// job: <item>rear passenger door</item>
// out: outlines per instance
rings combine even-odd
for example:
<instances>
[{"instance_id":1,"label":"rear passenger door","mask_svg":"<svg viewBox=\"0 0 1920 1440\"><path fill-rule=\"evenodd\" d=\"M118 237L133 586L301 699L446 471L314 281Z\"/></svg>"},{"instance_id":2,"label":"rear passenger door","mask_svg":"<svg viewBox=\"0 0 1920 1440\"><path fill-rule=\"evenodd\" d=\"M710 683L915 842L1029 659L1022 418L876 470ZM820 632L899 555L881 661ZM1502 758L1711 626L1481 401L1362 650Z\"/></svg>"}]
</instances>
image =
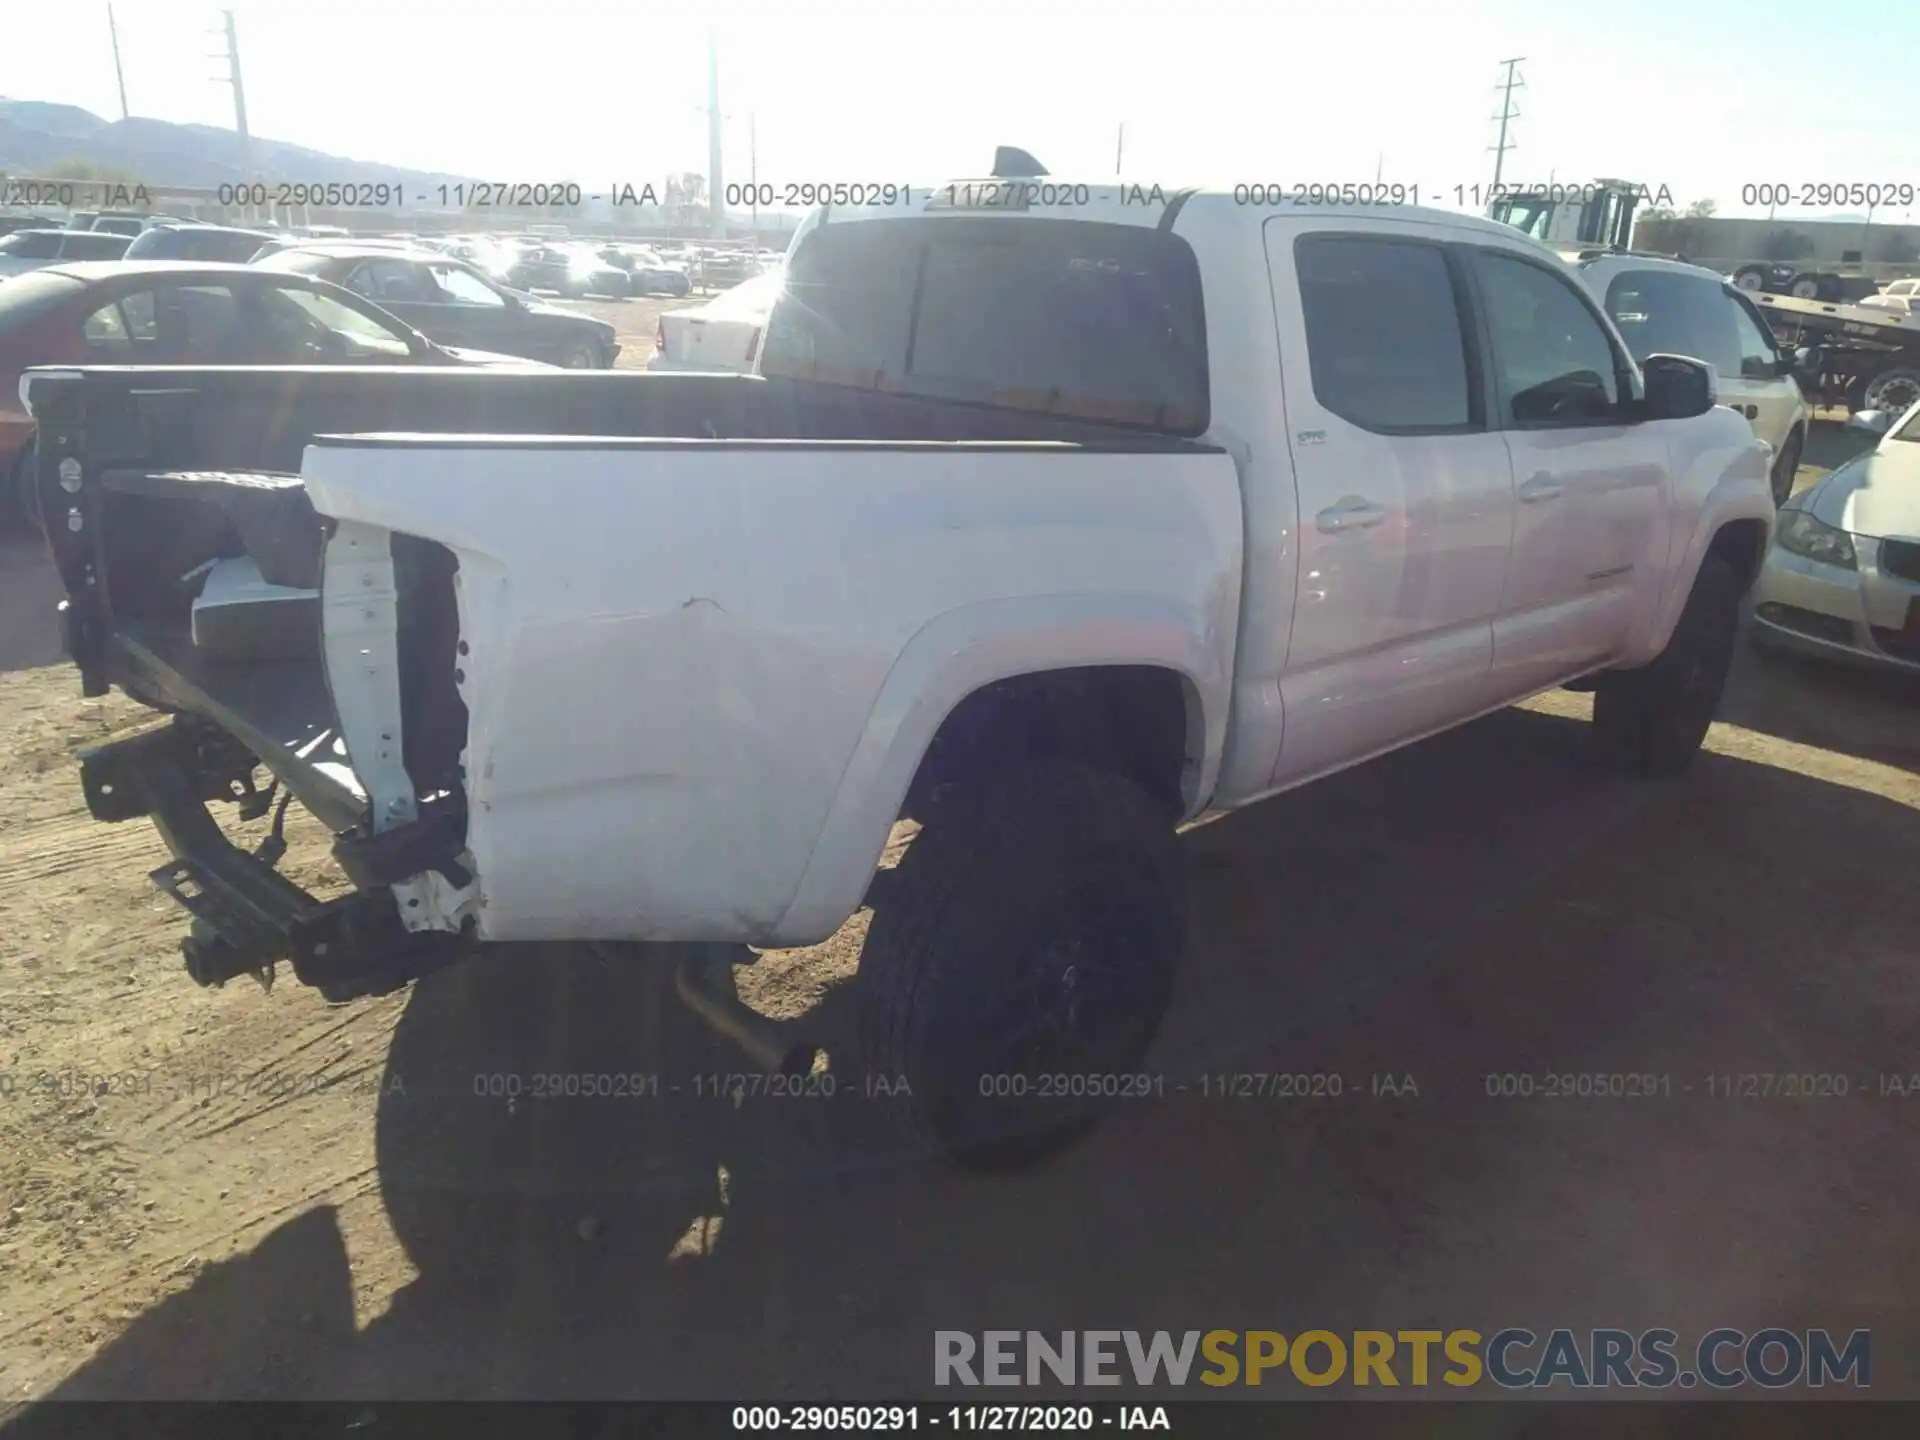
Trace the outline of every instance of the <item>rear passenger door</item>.
<instances>
[{"instance_id":1,"label":"rear passenger door","mask_svg":"<svg viewBox=\"0 0 1920 1440\"><path fill-rule=\"evenodd\" d=\"M461 337L455 343L492 351L544 359L542 341L529 330L518 307L509 304L505 295L464 266L450 260L424 265L437 302L422 313L431 312L433 324L445 327L448 334ZM422 323L419 328L432 336L432 330ZM548 351L558 347L546 344Z\"/></svg>"},{"instance_id":2,"label":"rear passenger door","mask_svg":"<svg viewBox=\"0 0 1920 1440\"><path fill-rule=\"evenodd\" d=\"M1512 555L1493 637L1493 672L1506 695L1518 696L1559 683L1612 658L1657 598L1668 538L1669 452L1657 426L1634 420L1628 408L1636 393L1637 373L1581 282L1551 258L1488 246L1473 249L1474 272L1488 331L1494 416L1511 454L1517 501Z\"/></svg>"},{"instance_id":3,"label":"rear passenger door","mask_svg":"<svg viewBox=\"0 0 1920 1440\"><path fill-rule=\"evenodd\" d=\"M1291 783L1402 743L1488 707L1492 623L1502 591L1515 507L1510 460L1500 435L1491 431L1464 258L1442 230L1402 223L1355 232L1336 221L1275 218L1265 228L1281 359L1286 429L1299 505L1297 595L1281 687L1285 730L1273 784Z\"/></svg>"}]
</instances>

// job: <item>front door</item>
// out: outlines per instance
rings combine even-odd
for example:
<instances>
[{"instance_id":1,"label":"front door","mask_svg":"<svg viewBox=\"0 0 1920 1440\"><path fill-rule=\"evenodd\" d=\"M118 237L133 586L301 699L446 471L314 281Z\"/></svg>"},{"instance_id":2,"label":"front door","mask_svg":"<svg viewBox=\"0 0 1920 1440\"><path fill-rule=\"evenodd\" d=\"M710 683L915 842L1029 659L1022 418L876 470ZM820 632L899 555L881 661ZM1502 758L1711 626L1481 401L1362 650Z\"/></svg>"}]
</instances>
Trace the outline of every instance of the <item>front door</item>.
<instances>
[{"instance_id":1,"label":"front door","mask_svg":"<svg viewBox=\"0 0 1920 1440\"><path fill-rule=\"evenodd\" d=\"M1632 363L1609 331L1584 287L1549 259L1493 245L1473 250L1474 268L1488 326L1495 416L1511 454L1517 501L1512 553L1493 637L1493 670L1503 692L1515 697L1548 687L1605 662L1622 648L1645 607L1657 600L1666 557L1669 481L1667 448L1657 426L1628 417L1635 379Z\"/></svg>"}]
</instances>

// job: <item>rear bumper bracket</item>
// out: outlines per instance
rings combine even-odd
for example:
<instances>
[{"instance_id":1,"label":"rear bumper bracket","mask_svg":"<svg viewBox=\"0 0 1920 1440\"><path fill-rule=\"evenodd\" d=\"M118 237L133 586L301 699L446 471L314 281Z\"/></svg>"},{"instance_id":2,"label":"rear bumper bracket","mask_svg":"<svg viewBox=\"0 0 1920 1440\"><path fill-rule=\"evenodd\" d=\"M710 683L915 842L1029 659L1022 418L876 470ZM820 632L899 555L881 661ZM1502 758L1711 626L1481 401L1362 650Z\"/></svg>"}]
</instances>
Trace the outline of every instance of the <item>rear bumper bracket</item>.
<instances>
[{"instance_id":1,"label":"rear bumper bracket","mask_svg":"<svg viewBox=\"0 0 1920 1440\"><path fill-rule=\"evenodd\" d=\"M392 890L385 886L322 902L276 870L268 860L231 843L204 803L215 797L244 801L251 792L252 757L201 726L178 720L172 725L99 747L81 757L90 810L103 821L150 817L175 859L151 872L152 881L194 917L193 933L182 943L189 974L202 985L221 985L238 975L263 973L282 960L290 960L297 979L336 1001L389 992L468 953L474 940L471 924L456 932L407 930Z\"/></svg>"}]
</instances>

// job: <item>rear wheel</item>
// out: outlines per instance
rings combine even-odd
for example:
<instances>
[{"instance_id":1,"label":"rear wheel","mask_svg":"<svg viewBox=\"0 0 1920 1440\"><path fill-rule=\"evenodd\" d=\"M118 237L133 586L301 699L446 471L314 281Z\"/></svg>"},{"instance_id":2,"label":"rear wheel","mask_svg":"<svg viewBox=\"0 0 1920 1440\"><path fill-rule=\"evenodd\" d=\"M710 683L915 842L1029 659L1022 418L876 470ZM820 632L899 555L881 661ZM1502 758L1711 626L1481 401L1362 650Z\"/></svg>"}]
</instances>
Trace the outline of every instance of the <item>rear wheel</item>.
<instances>
[{"instance_id":1,"label":"rear wheel","mask_svg":"<svg viewBox=\"0 0 1920 1440\"><path fill-rule=\"evenodd\" d=\"M1811 273L1803 273L1794 276L1789 284L1788 292L1793 298L1804 299L1816 299L1822 296L1824 276Z\"/></svg>"},{"instance_id":2,"label":"rear wheel","mask_svg":"<svg viewBox=\"0 0 1920 1440\"><path fill-rule=\"evenodd\" d=\"M1183 860L1168 818L1143 789L1116 775L1071 763L1021 764L946 798L911 846L871 924L860 966L860 1053L869 1083L906 1086L899 1102L913 1138L972 1168L1003 1170L1034 1163L1069 1145L1103 1114L1138 1067L1168 1003L1186 926Z\"/></svg>"},{"instance_id":3,"label":"rear wheel","mask_svg":"<svg viewBox=\"0 0 1920 1440\"><path fill-rule=\"evenodd\" d=\"M595 348L581 341L570 345L562 351L558 363L565 368L578 369L601 368L599 355Z\"/></svg>"},{"instance_id":4,"label":"rear wheel","mask_svg":"<svg viewBox=\"0 0 1920 1440\"><path fill-rule=\"evenodd\" d=\"M1888 411L1897 416L1920 400L1920 369L1895 368L1882 371L1870 379L1861 390L1862 409Z\"/></svg>"},{"instance_id":5,"label":"rear wheel","mask_svg":"<svg viewBox=\"0 0 1920 1440\"><path fill-rule=\"evenodd\" d=\"M1651 664L1636 670L1607 672L1596 683L1593 717L1595 736L1606 758L1630 774L1650 778L1673 776L1687 769L1700 749L1718 708L1732 661L1738 627L1740 587L1730 564L1711 557L1704 562L1668 645Z\"/></svg>"},{"instance_id":6,"label":"rear wheel","mask_svg":"<svg viewBox=\"0 0 1920 1440\"><path fill-rule=\"evenodd\" d=\"M1747 266L1734 272L1733 282L1737 288L1750 293L1760 292L1765 289L1768 273L1764 266Z\"/></svg>"}]
</instances>

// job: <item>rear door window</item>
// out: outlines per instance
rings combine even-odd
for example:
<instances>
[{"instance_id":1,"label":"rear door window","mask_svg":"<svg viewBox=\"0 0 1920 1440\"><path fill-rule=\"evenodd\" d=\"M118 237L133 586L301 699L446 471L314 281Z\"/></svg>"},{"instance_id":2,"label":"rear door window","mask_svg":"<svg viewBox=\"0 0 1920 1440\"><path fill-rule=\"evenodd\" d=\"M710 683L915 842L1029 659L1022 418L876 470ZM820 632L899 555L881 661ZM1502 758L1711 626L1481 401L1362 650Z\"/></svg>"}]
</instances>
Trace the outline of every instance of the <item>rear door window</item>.
<instances>
[{"instance_id":1,"label":"rear door window","mask_svg":"<svg viewBox=\"0 0 1920 1440\"><path fill-rule=\"evenodd\" d=\"M761 368L766 373L1198 435L1208 424L1206 333L1198 265L1184 240L1153 228L1081 222L972 218L878 220L824 225L801 242L789 266L785 294L771 313Z\"/></svg>"},{"instance_id":2,"label":"rear door window","mask_svg":"<svg viewBox=\"0 0 1920 1440\"><path fill-rule=\"evenodd\" d=\"M160 286L127 294L112 308L113 316L98 310L88 321L86 332L90 346L97 342L108 348L130 347L142 364L219 364L240 362L246 358L239 306L229 286L200 284Z\"/></svg>"},{"instance_id":3,"label":"rear door window","mask_svg":"<svg viewBox=\"0 0 1920 1440\"><path fill-rule=\"evenodd\" d=\"M1294 244L1315 398L1330 411L1365 429L1396 434L1458 430L1484 424L1472 383L1461 296L1442 247L1436 243L1364 236L1307 235Z\"/></svg>"},{"instance_id":4,"label":"rear door window","mask_svg":"<svg viewBox=\"0 0 1920 1440\"><path fill-rule=\"evenodd\" d=\"M343 283L351 291L376 302L399 303L438 303L442 297L421 264L403 259L381 258L364 261L352 270Z\"/></svg>"}]
</instances>

